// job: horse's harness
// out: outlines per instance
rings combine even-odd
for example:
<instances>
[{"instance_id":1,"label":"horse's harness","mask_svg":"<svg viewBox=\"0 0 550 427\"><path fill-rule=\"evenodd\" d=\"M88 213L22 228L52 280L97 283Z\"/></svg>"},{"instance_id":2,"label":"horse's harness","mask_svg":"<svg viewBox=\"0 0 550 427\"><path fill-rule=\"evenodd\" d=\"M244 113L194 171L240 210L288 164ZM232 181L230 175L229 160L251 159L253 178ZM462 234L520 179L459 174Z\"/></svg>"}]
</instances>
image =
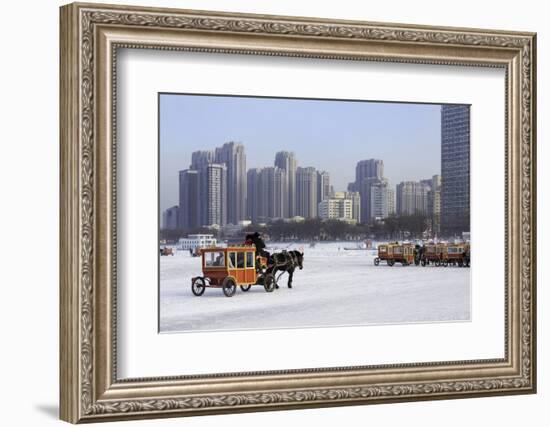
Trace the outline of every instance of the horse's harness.
<instances>
[{"instance_id":1,"label":"horse's harness","mask_svg":"<svg viewBox=\"0 0 550 427\"><path fill-rule=\"evenodd\" d=\"M297 258L292 252L289 252L285 250L283 250L280 254L283 255L285 259L285 263L290 260L290 264L292 268L294 268L299 265ZM276 259L275 257L279 254L274 254L274 258ZM280 265L277 261L276 266Z\"/></svg>"}]
</instances>

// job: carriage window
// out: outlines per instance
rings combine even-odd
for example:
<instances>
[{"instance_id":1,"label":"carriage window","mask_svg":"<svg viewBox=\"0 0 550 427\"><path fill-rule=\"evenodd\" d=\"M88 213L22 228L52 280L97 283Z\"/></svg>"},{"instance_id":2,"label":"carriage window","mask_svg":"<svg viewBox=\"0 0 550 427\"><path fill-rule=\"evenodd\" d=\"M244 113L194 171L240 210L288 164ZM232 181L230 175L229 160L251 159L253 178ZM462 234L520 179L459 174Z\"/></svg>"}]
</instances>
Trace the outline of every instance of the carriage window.
<instances>
[{"instance_id":1,"label":"carriage window","mask_svg":"<svg viewBox=\"0 0 550 427\"><path fill-rule=\"evenodd\" d=\"M403 248L401 247L395 247L394 250L394 254L402 254L403 252Z\"/></svg>"},{"instance_id":2,"label":"carriage window","mask_svg":"<svg viewBox=\"0 0 550 427\"><path fill-rule=\"evenodd\" d=\"M379 246L379 251L382 252L386 252L387 249L386 246Z\"/></svg>"},{"instance_id":3,"label":"carriage window","mask_svg":"<svg viewBox=\"0 0 550 427\"><path fill-rule=\"evenodd\" d=\"M253 252L246 252L246 267L249 268L254 268L254 256Z\"/></svg>"},{"instance_id":4,"label":"carriage window","mask_svg":"<svg viewBox=\"0 0 550 427\"><path fill-rule=\"evenodd\" d=\"M229 255L228 260L228 264L229 268L235 268L236 262L236 253L234 252L230 252Z\"/></svg>"},{"instance_id":5,"label":"carriage window","mask_svg":"<svg viewBox=\"0 0 550 427\"><path fill-rule=\"evenodd\" d=\"M237 255L237 268L244 268L245 266L245 256L244 252L238 252Z\"/></svg>"},{"instance_id":6,"label":"carriage window","mask_svg":"<svg viewBox=\"0 0 550 427\"><path fill-rule=\"evenodd\" d=\"M222 267L225 265L224 254L223 252L206 252L204 255L204 263L205 267L215 267L222 266Z\"/></svg>"}]
</instances>

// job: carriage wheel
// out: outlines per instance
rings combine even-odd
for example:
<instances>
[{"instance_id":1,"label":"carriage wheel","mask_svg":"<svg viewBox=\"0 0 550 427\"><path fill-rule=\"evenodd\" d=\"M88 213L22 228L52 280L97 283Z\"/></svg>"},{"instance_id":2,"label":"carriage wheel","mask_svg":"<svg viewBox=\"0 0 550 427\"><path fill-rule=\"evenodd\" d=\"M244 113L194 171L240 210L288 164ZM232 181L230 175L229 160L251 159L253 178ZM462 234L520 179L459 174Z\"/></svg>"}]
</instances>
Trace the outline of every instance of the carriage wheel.
<instances>
[{"instance_id":1,"label":"carriage wheel","mask_svg":"<svg viewBox=\"0 0 550 427\"><path fill-rule=\"evenodd\" d=\"M461 267L465 266L464 265L463 261L461 258L458 262L458 266Z\"/></svg>"},{"instance_id":2,"label":"carriage wheel","mask_svg":"<svg viewBox=\"0 0 550 427\"><path fill-rule=\"evenodd\" d=\"M445 268L446 267L449 265L449 261L447 260L443 260L442 264Z\"/></svg>"},{"instance_id":3,"label":"carriage wheel","mask_svg":"<svg viewBox=\"0 0 550 427\"><path fill-rule=\"evenodd\" d=\"M387 262L389 266L393 266L395 262L393 259L388 260Z\"/></svg>"},{"instance_id":4,"label":"carriage wheel","mask_svg":"<svg viewBox=\"0 0 550 427\"><path fill-rule=\"evenodd\" d=\"M191 288L194 295L196 296L200 296L204 293L205 289L205 282L204 278L200 277L197 277L193 279Z\"/></svg>"},{"instance_id":5,"label":"carriage wheel","mask_svg":"<svg viewBox=\"0 0 550 427\"><path fill-rule=\"evenodd\" d=\"M421 265L424 267L425 267L427 263L426 261L427 260L423 258L421 261Z\"/></svg>"},{"instance_id":6,"label":"carriage wheel","mask_svg":"<svg viewBox=\"0 0 550 427\"><path fill-rule=\"evenodd\" d=\"M435 261L435 266L438 267L441 265L441 260L437 259Z\"/></svg>"},{"instance_id":7,"label":"carriage wheel","mask_svg":"<svg viewBox=\"0 0 550 427\"><path fill-rule=\"evenodd\" d=\"M245 292L249 290L250 290L251 286L251 284L247 285L242 285L240 286L241 290Z\"/></svg>"},{"instance_id":8,"label":"carriage wheel","mask_svg":"<svg viewBox=\"0 0 550 427\"><path fill-rule=\"evenodd\" d=\"M406 260L404 260L400 263L402 263L402 266L408 266L409 264L410 263Z\"/></svg>"},{"instance_id":9,"label":"carriage wheel","mask_svg":"<svg viewBox=\"0 0 550 427\"><path fill-rule=\"evenodd\" d=\"M374 265L377 266L379 265L380 261L381 260L377 257L375 257L374 260Z\"/></svg>"},{"instance_id":10,"label":"carriage wheel","mask_svg":"<svg viewBox=\"0 0 550 427\"><path fill-rule=\"evenodd\" d=\"M222 282L222 286L223 292L225 296L230 297L234 295L236 291L236 284L234 279L230 277L226 277Z\"/></svg>"},{"instance_id":11,"label":"carriage wheel","mask_svg":"<svg viewBox=\"0 0 550 427\"><path fill-rule=\"evenodd\" d=\"M270 273L267 273L264 278L263 282L265 291L268 292L272 292L275 288L276 283L274 275Z\"/></svg>"}]
</instances>

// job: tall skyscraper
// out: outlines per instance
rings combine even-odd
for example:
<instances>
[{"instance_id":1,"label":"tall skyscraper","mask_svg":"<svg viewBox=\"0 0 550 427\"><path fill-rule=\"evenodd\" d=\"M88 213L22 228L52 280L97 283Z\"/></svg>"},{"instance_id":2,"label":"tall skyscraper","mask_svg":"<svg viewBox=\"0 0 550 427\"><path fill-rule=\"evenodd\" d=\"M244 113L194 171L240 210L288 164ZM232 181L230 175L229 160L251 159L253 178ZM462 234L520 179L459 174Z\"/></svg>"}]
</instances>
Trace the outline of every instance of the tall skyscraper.
<instances>
[{"instance_id":1,"label":"tall skyscraper","mask_svg":"<svg viewBox=\"0 0 550 427\"><path fill-rule=\"evenodd\" d=\"M292 217L296 215L296 175L297 161L293 152L282 151L276 153L275 160L275 166L285 171L286 178L285 191L287 200L284 207L284 217Z\"/></svg>"},{"instance_id":2,"label":"tall skyscraper","mask_svg":"<svg viewBox=\"0 0 550 427\"><path fill-rule=\"evenodd\" d=\"M319 203L326 199L330 197L331 188L330 181L330 176L329 172L323 171L317 171L317 202Z\"/></svg>"},{"instance_id":3,"label":"tall skyscraper","mask_svg":"<svg viewBox=\"0 0 550 427\"><path fill-rule=\"evenodd\" d=\"M208 163L209 156L202 152L194 152L192 158L192 164L198 169L188 169L179 172L179 204L178 227L183 228L193 228L212 225L223 226L227 221L227 171L226 166L222 164Z\"/></svg>"},{"instance_id":4,"label":"tall skyscraper","mask_svg":"<svg viewBox=\"0 0 550 427\"><path fill-rule=\"evenodd\" d=\"M186 212L181 213L182 223L184 228L188 227L192 228L196 227L209 225L208 222L208 176L207 170L209 165L213 163L214 159L214 152L210 150L200 150L192 153L190 169L187 171L189 174L196 173L197 189L189 192L189 196L184 196L186 201ZM182 206L181 194L182 190L181 171L180 173L180 210ZM197 210L195 213L188 212ZM190 220L185 220L186 216Z\"/></svg>"},{"instance_id":5,"label":"tall skyscraper","mask_svg":"<svg viewBox=\"0 0 550 427\"><path fill-rule=\"evenodd\" d=\"M261 169L258 168L248 169L247 176L247 218L254 223L260 222L259 221L260 216L258 207L261 195L260 188L260 177Z\"/></svg>"},{"instance_id":6,"label":"tall skyscraper","mask_svg":"<svg viewBox=\"0 0 550 427\"><path fill-rule=\"evenodd\" d=\"M420 182L410 181L405 181L397 185L396 190L396 200L397 214L402 215L424 214L423 215L428 214L428 191L431 188Z\"/></svg>"},{"instance_id":7,"label":"tall skyscraper","mask_svg":"<svg viewBox=\"0 0 550 427\"><path fill-rule=\"evenodd\" d=\"M466 105L442 105L441 110L441 232L447 234L458 234L464 231L470 231L470 107Z\"/></svg>"},{"instance_id":8,"label":"tall skyscraper","mask_svg":"<svg viewBox=\"0 0 550 427\"><path fill-rule=\"evenodd\" d=\"M352 219L356 221L358 224L361 220L361 202L360 193L358 192L349 192L349 191L344 193L344 197L352 200Z\"/></svg>"},{"instance_id":9,"label":"tall skyscraper","mask_svg":"<svg viewBox=\"0 0 550 427\"><path fill-rule=\"evenodd\" d=\"M355 182L348 184L348 191L354 191L359 192L361 203L361 222L367 222L372 218L371 205L371 186L380 183L385 182L384 173L384 165L382 160L376 159L369 159L359 161L356 166L356 171Z\"/></svg>"},{"instance_id":10,"label":"tall skyscraper","mask_svg":"<svg viewBox=\"0 0 550 427\"><path fill-rule=\"evenodd\" d=\"M376 159L360 160L356 166L356 183L360 183L366 178L373 178L382 179L384 176L384 165L382 160Z\"/></svg>"},{"instance_id":11,"label":"tall skyscraper","mask_svg":"<svg viewBox=\"0 0 550 427\"><path fill-rule=\"evenodd\" d=\"M317 217L318 204L317 201L317 172L315 168L311 167L298 167L296 174L296 191L297 195L296 202L297 215L306 218L313 218Z\"/></svg>"},{"instance_id":12,"label":"tall skyscraper","mask_svg":"<svg viewBox=\"0 0 550 427\"><path fill-rule=\"evenodd\" d=\"M437 190L431 190L428 194L428 210L431 215L431 224L433 233L439 234L441 230L441 193L439 189Z\"/></svg>"},{"instance_id":13,"label":"tall skyscraper","mask_svg":"<svg viewBox=\"0 0 550 427\"><path fill-rule=\"evenodd\" d=\"M190 168L194 170L200 170L204 168L209 164L214 162L214 155L213 151L207 150L197 151L192 153L192 157L191 164Z\"/></svg>"},{"instance_id":14,"label":"tall skyscraper","mask_svg":"<svg viewBox=\"0 0 550 427\"><path fill-rule=\"evenodd\" d=\"M284 208L286 205L287 200L286 183L286 172L278 167L266 167L261 170L260 175L260 185L262 193L263 193L260 198L261 203L261 207L260 211L263 212L265 217L271 219L284 217Z\"/></svg>"},{"instance_id":15,"label":"tall skyscraper","mask_svg":"<svg viewBox=\"0 0 550 427\"><path fill-rule=\"evenodd\" d=\"M393 191L389 186L388 182L384 179L372 184L370 190L370 219L383 219L388 217L393 211L393 201L394 195Z\"/></svg>"},{"instance_id":16,"label":"tall skyscraper","mask_svg":"<svg viewBox=\"0 0 550 427\"><path fill-rule=\"evenodd\" d=\"M431 181L432 188L436 188L436 189L441 187L441 175L437 174L435 175L433 175Z\"/></svg>"},{"instance_id":17,"label":"tall skyscraper","mask_svg":"<svg viewBox=\"0 0 550 427\"><path fill-rule=\"evenodd\" d=\"M174 206L167 209L163 212L163 221L162 228L166 230L170 230L177 229L178 227L178 214L179 210L178 206Z\"/></svg>"},{"instance_id":18,"label":"tall skyscraper","mask_svg":"<svg viewBox=\"0 0 550 427\"><path fill-rule=\"evenodd\" d=\"M250 169L247 174L247 189L248 195L247 202L248 218L254 222L262 222L277 218L284 218L284 208L287 202L287 195L286 191L287 185L286 178L287 176L286 171L276 167L268 167L259 169Z\"/></svg>"},{"instance_id":19,"label":"tall skyscraper","mask_svg":"<svg viewBox=\"0 0 550 427\"><path fill-rule=\"evenodd\" d=\"M441 230L440 224L441 220L441 175L433 175L431 179L427 179L420 182L424 183L429 187L428 196L428 215L430 219L431 223L431 228L433 233L439 234Z\"/></svg>"},{"instance_id":20,"label":"tall skyscraper","mask_svg":"<svg viewBox=\"0 0 550 427\"><path fill-rule=\"evenodd\" d=\"M247 195L246 156L244 147L241 143L229 142L220 147L216 147L214 155L214 163L223 164L227 167L227 222L236 224L240 221L246 219L246 199Z\"/></svg>"},{"instance_id":21,"label":"tall skyscraper","mask_svg":"<svg viewBox=\"0 0 550 427\"><path fill-rule=\"evenodd\" d=\"M226 165L211 163L200 173L205 174L206 182L206 192L202 194L200 198L201 212L202 217L201 220L202 225L212 226L210 225L224 226L227 222L227 170Z\"/></svg>"},{"instance_id":22,"label":"tall skyscraper","mask_svg":"<svg viewBox=\"0 0 550 427\"><path fill-rule=\"evenodd\" d=\"M370 219L373 218L371 201L372 201L371 195L371 191L372 187L381 184L388 182L385 178L371 177L364 177L357 185L358 191L361 197L361 202L362 222L369 222Z\"/></svg>"},{"instance_id":23,"label":"tall skyscraper","mask_svg":"<svg viewBox=\"0 0 550 427\"><path fill-rule=\"evenodd\" d=\"M179 198L178 221L178 228L186 229L200 227L199 214L199 170L190 169L179 171Z\"/></svg>"},{"instance_id":24,"label":"tall skyscraper","mask_svg":"<svg viewBox=\"0 0 550 427\"><path fill-rule=\"evenodd\" d=\"M396 209L395 202L396 204L395 198L396 200L394 188L391 188L388 184L387 191L387 196L388 216L393 215L396 213Z\"/></svg>"}]
</instances>

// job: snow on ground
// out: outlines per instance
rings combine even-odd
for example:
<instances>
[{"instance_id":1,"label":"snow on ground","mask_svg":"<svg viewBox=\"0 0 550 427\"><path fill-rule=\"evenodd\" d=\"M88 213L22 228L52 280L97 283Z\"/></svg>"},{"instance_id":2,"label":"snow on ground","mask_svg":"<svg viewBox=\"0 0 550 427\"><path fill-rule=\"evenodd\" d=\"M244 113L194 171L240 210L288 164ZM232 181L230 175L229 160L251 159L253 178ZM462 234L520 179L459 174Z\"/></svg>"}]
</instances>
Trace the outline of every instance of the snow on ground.
<instances>
[{"instance_id":1,"label":"snow on ground","mask_svg":"<svg viewBox=\"0 0 550 427\"><path fill-rule=\"evenodd\" d=\"M201 274L201 258L192 258L186 251L177 251L175 256L161 256L160 261L160 332L291 328L422 322L463 321L470 319L470 269L457 267L409 266L396 265L390 267L383 263L376 267L372 262L377 252L369 250L344 250L343 247L356 247L353 243L338 242L334 243L320 243L313 247L308 244L278 244L267 247L271 251L283 249L299 249L304 251L304 269L295 271L292 289L287 288L287 274L283 275L279 281L280 288L268 294L262 286L253 286L247 293L238 289L233 297L225 297L221 288L207 288L202 296L196 298L191 291L191 278Z\"/></svg>"}]
</instances>

